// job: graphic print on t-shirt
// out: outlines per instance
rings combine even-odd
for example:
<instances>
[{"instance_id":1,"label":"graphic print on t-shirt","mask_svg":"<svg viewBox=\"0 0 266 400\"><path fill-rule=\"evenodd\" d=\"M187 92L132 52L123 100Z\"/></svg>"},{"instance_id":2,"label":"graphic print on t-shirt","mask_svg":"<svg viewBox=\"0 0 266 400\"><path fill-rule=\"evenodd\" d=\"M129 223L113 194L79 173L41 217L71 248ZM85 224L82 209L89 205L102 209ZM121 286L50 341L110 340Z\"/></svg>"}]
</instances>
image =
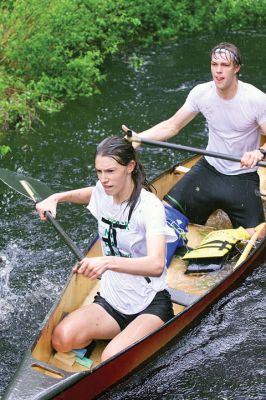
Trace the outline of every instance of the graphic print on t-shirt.
<instances>
[{"instance_id":1,"label":"graphic print on t-shirt","mask_svg":"<svg viewBox=\"0 0 266 400\"><path fill-rule=\"evenodd\" d=\"M105 245L105 254L108 255L124 257L131 257L130 253L123 252L118 248L117 239L117 229L128 229L128 223L127 221L123 222L119 222L119 221L113 219L109 219L102 217L101 220L105 225L106 223L106 227L103 234L102 239Z\"/></svg>"}]
</instances>

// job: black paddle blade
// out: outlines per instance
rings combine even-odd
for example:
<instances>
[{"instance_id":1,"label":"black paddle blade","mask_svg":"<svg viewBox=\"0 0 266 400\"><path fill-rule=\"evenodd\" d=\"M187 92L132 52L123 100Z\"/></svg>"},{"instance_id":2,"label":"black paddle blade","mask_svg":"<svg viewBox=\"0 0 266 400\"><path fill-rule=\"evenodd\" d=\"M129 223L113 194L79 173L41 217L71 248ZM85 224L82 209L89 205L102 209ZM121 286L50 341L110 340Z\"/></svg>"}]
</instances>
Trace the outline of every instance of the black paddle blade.
<instances>
[{"instance_id":1,"label":"black paddle blade","mask_svg":"<svg viewBox=\"0 0 266 400\"><path fill-rule=\"evenodd\" d=\"M54 192L45 184L35 179L4 169L0 168L0 180L1 180L12 189L36 202L40 201L49 196Z\"/></svg>"}]
</instances>

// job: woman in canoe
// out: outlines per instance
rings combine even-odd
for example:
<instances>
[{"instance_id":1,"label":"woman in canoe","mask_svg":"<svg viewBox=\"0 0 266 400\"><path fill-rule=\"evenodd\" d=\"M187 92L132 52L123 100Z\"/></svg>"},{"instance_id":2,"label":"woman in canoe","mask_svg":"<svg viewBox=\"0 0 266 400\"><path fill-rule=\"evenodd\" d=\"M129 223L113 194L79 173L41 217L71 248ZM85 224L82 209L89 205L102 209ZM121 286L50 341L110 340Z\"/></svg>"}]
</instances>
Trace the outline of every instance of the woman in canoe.
<instances>
[{"instance_id":1,"label":"woman in canoe","mask_svg":"<svg viewBox=\"0 0 266 400\"><path fill-rule=\"evenodd\" d=\"M102 353L102 360L106 359L145 336L174 316L169 293L166 289L166 269L165 264L166 242L172 242L176 240L175 232L167 226L163 206L159 199L151 192L146 180L145 174L132 145L126 139L114 136L106 139L99 144L96 151L95 164L98 181L95 186L54 194L37 204L36 208L41 219L45 219L45 211L49 210L55 218L57 203L68 202L88 205L88 209L97 220L103 256L91 258L85 257L73 271L91 279L101 278L101 291L96 296L93 304L85 305L66 316L55 329L52 336L53 347L59 352L66 352L88 346L93 339L112 339Z\"/></svg>"}]
</instances>

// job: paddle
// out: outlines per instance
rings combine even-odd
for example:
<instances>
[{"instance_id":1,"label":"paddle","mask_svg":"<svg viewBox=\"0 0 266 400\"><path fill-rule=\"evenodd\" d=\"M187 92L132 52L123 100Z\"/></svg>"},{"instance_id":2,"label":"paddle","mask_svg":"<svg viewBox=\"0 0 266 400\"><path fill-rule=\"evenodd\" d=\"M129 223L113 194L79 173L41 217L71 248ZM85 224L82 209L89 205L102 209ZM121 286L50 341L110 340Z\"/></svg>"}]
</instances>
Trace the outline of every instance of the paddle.
<instances>
[{"instance_id":1,"label":"paddle","mask_svg":"<svg viewBox=\"0 0 266 400\"><path fill-rule=\"evenodd\" d=\"M153 146L168 148L176 150L192 152L193 153L201 155L206 155L210 157L223 159L231 161L239 162L242 160L238 157L229 155L221 153L214 152L203 149L176 144L160 141L143 138L132 131L128 130L126 133L126 138L131 142L136 142L141 144L145 144ZM266 162L262 161L258 161L257 165L262 167L266 167Z\"/></svg>"},{"instance_id":2,"label":"paddle","mask_svg":"<svg viewBox=\"0 0 266 400\"><path fill-rule=\"evenodd\" d=\"M32 200L36 203L53 194L52 190L45 184L37 180L30 177L26 177L20 174L7 170L0 168L0 180L1 180L12 189L21 194ZM62 228L58 222L54 219L49 211L46 211L46 215L48 220L63 239L67 245L80 262L84 257L82 253L71 239Z\"/></svg>"},{"instance_id":3,"label":"paddle","mask_svg":"<svg viewBox=\"0 0 266 400\"><path fill-rule=\"evenodd\" d=\"M260 236L264 231L266 227L266 222L262 223L255 228L255 232L250 239L243 252L234 267L234 269L238 267L242 262L244 262L250 253L254 246L254 245Z\"/></svg>"}]
</instances>

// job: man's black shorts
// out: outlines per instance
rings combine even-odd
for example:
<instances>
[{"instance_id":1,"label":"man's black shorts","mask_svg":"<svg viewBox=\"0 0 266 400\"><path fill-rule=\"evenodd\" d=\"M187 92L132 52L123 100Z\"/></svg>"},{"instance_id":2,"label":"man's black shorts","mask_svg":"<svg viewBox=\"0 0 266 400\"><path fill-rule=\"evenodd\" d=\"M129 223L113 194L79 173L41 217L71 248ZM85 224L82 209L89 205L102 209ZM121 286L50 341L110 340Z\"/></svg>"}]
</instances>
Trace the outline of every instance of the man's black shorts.
<instances>
[{"instance_id":1,"label":"man's black shorts","mask_svg":"<svg viewBox=\"0 0 266 400\"><path fill-rule=\"evenodd\" d=\"M259 189L259 177L257 172L253 172L236 175L226 175L219 172L203 158L194 165L191 169L164 198L169 203L174 207L181 206L181 211L189 218L190 222L200 224L205 224L210 215L219 208L227 213L234 228L241 226L245 228L250 228L256 226L265 220L261 198L256 193Z\"/></svg>"},{"instance_id":2,"label":"man's black shorts","mask_svg":"<svg viewBox=\"0 0 266 400\"><path fill-rule=\"evenodd\" d=\"M174 316L172 304L169 292L166 290L160 291L162 292L157 292L153 300L148 307L139 313L127 315L120 312L114 309L98 292L94 299L94 303L98 304L104 308L117 322L122 330L139 315L146 314L152 314L157 316L162 319L162 321L166 322Z\"/></svg>"}]
</instances>

